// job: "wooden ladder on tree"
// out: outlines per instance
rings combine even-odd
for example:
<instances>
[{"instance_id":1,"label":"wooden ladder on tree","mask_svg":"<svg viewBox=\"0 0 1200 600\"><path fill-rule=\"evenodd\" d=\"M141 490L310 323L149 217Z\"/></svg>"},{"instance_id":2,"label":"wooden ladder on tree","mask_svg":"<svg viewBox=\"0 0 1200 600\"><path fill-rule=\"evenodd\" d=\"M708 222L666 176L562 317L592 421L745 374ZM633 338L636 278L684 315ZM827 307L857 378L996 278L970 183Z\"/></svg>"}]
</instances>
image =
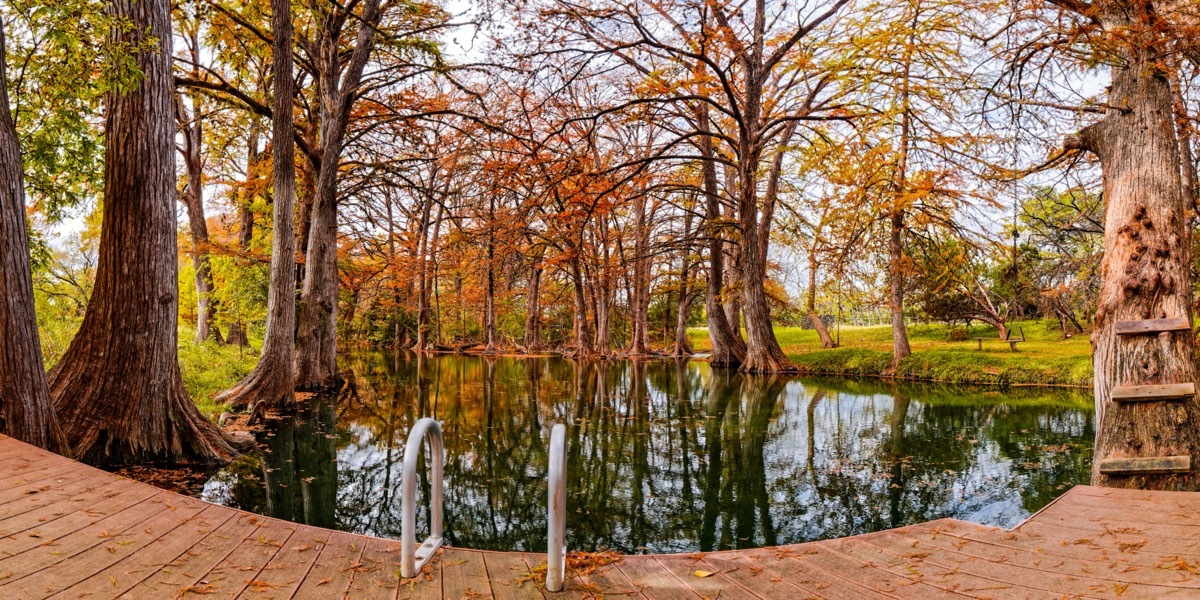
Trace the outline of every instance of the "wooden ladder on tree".
<instances>
[{"instance_id":1,"label":"wooden ladder on tree","mask_svg":"<svg viewBox=\"0 0 1200 600\"><path fill-rule=\"evenodd\" d=\"M1100 460L1099 472L1106 475L1152 475L1186 473L1191 471L1191 457L1187 455L1173 456L1133 457L1110 457ZM1116 386L1110 392L1111 401L1122 403L1160 402L1184 400L1195 396L1195 384L1191 382L1181 383ZM1131 321L1118 321L1115 325L1115 332L1118 336L1155 335L1166 332L1190 331L1192 327L1189 318L1163 318Z\"/></svg>"}]
</instances>

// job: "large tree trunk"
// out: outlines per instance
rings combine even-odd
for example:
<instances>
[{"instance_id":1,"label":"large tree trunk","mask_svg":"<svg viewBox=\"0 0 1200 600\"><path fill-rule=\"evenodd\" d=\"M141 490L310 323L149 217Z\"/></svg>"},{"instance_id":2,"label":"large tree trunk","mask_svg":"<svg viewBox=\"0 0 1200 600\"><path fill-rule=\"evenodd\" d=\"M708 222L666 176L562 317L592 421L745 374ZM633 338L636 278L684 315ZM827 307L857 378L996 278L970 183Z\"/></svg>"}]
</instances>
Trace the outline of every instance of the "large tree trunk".
<instances>
[{"instance_id":1,"label":"large tree trunk","mask_svg":"<svg viewBox=\"0 0 1200 600\"><path fill-rule=\"evenodd\" d=\"M740 334L734 330L726 318L721 301L724 284L724 244L722 238L723 233L719 224L721 220L721 206L712 138L708 136L700 136L697 142L703 161L702 165L703 189L705 200L705 230L708 241L709 265L705 296L705 309L710 340L712 348L711 366L715 368L737 368L745 357L745 346ZM702 106L696 109L698 128L702 131L708 131L709 123L706 107Z\"/></svg>"},{"instance_id":2,"label":"large tree trunk","mask_svg":"<svg viewBox=\"0 0 1200 600\"><path fill-rule=\"evenodd\" d=\"M893 355L889 367L885 370L885 374L893 374L902 360L911 354L904 321L903 256L902 236L904 219L902 211L896 210L890 220L889 263L889 300L892 321Z\"/></svg>"},{"instance_id":3,"label":"large tree trunk","mask_svg":"<svg viewBox=\"0 0 1200 600\"><path fill-rule=\"evenodd\" d=\"M526 319L524 337L524 344L526 351L535 352L541 350L541 317L540 288L543 269L541 258L541 251L533 257L533 262L530 267L526 297Z\"/></svg>"},{"instance_id":4,"label":"large tree trunk","mask_svg":"<svg viewBox=\"0 0 1200 600\"><path fill-rule=\"evenodd\" d=\"M1113 387L1135 385L1187 383L1196 382L1194 334L1190 329L1153 335L1116 336L1117 321L1162 318L1191 318L1192 298L1189 267L1189 229L1180 173L1180 151L1172 118L1172 94L1168 81L1147 44L1131 50L1122 66L1114 66L1107 105L1123 109L1111 109L1103 119L1067 141L1067 146L1088 149L1100 157L1106 206L1104 259L1101 268L1102 280L1092 339L1097 428L1092 484L1116 487L1194 490L1200 487L1194 470L1200 459L1200 405L1195 397L1168 401L1116 403L1110 398ZM1100 473L1099 464L1105 458L1173 456L1190 455L1192 471L1177 475L1108 475ZM1116 17L1121 27L1127 26L1124 15Z\"/></svg>"},{"instance_id":5,"label":"large tree trunk","mask_svg":"<svg viewBox=\"0 0 1200 600\"><path fill-rule=\"evenodd\" d=\"M627 353L632 356L642 356L654 354L649 339L649 328L648 317L650 297L650 273L649 228L645 194L640 191L634 199L633 212L635 233L632 292L632 333L629 348Z\"/></svg>"},{"instance_id":6,"label":"large tree trunk","mask_svg":"<svg viewBox=\"0 0 1200 600\"><path fill-rule=\"evenodd\" d=\"M417 318L417 340L414 348L421 351L430 349L431 345L429 338L432 315L430 298L431 290L435 284L432 270L436 269L436 257L443 207L440 203L434 224L431 237L425 233L428 226L430 208L433 202L431 197L423 212L419 259L420 263L419 274L420 279Z\"/></svg>"},{"instance_id":7,"label":"large tree trunk","mask_svg":"<svg viewBox=\"0 0 1200 600\"><path fill-rule=\"evenodd\" d=\"M579 255L575 251L570 263L570 273L574 294L573 340L571 345L574 354L581 357L590 357L592 353L592 347L587 317L587 304Z\"/></svg>"},{"instance_id":8,"label":"large tree trunk","mask_svg":"<svg viewBox=\"0 0 1200 600\"><path fill-rule=\"evenodd\" d=\"M485 353L494 353L498 351L495 300L495 242L494 235L495 213L495 195L489 195L489 215L486 255L487 260L485 306Z\"/></svg>"},{"instance_id":9,"label":"large tree trunk","mask_svg":"<svg viewBox=\"0 0 1200 600\"><path fill-rule=\"evenodd\" d=\"M17 132L10 112L6 84L4 30L0 20L0 341L0 419L0 433L52 451L69 453L70 449L55 417L44 367L35 312L26 216L22 162Z\"/></svg>"},{"instance_id":10,"label":"large tree trunk","mask_svg":"<svg viewBox=\"0 0 1200 600\"><path fill-rule=\"evenodd\" d=\"M309 390L327 390L337 387L336 355L336 332L338 279L337 266L337 209L336 186L337 166L340 161L340 152L324 152L317 187L305 263L303 283L298 304L298 322L294 360L297 388ZM340 147L341 134L322 118L323 139L332 145L335 133Z\"/></svg>"},{"instance_id":11,"label":"large tree trunk","mask_svg":"<svg viewBox=\"0 0 1200 600\"><path fill-rule=\"evenodd\" d=\"M785 356L774 334L769 305L765 291L766 271L766 250L769 240L763 239L770 231L760 228L759 219L757 173L762 151L755 135L746 128L758 127L761 110L761 74L752 71L748 76L747 88L751 93L747 94L744 118L746 122L739 140L738 159L739 223L742 231L741 256L743 311L747 336L746 358L738 369L748 373L778 373L797 372L798 368Z\"/></svg>"},{"instance_id":12,"label":"large tree trunk","mask_svg":"<svg viewBox=\"0 0 1200 600\"><path fill-rule=\"evenodd\" d=\"M913 15L914 24L909 33L902 59L903 69L899 102L900 110L899 152L893 176L892 203L890 214L889 263L889 278L890 308L892 316L893 356L883 375L893 375L902 360L911 354L904 319L903 235L905 224L905 207L903 199L907 193L907 168L909 159L912 110L910 102L910 76L913 59L917 15Z\"/></svg>"},{"instance_id":13,"label":"large tree trunk","mask_svg":"<svg viewBox=\"0 0 1200 600\"><path fill-rule=\"evenodd\" d=\"M273 120L272 124L273 150L273 233L267 321L263 349L255 369L237 385L219 395L217 399L238 406L252 406L252 415L258 407L290 408L294 406L294 391L295 383L293 367L295 340L295 240L293 232L296 175L292 107L294 89L292 51L292 24L289 0L272 0L273 62Z\"/></svg>"},{"instance_id":14,"label":"large tree trunk","mask_svg":"<svg viewBox=\"0 0 1200 600\"><path fill-rule=\"evenodd\" d=\"M337 40L344 17L330 6L320 18L319 57L314 61L319 65L321 165L317 177L311 229L308 241L303 283L301 290L294 362L297 388L309 390L333 389L339 384L336 362L336 335L338 279L337 264L337 180L343 143L352 107L373 42L375 29L380 17L379 0L367 0L364 5L353 51L348 61L340 50Z\"/></svg>"},{"instance_id":15,"label":"large tree trunk","mask_svg":"<svg viewBox=\"0 0 1200 600\"><path fill-rule=\"evenodd\" d=\"M112 93L106 98L105 181L102 227L94 291L80 330L50 376L50 388L58 416L75 455L86 462L111 465L141 463L224 463L235 453L225 437L199 413L183 386L177 359L178 272L174 143L174 109L170 9L167 0L114 0L106 6L114 18L128 20L130 27L113 28L113 43L141 48L151 38L157 47L136 53L136 62L144 76L136 87L126 93Z\"/></svg>"}]
</instances>

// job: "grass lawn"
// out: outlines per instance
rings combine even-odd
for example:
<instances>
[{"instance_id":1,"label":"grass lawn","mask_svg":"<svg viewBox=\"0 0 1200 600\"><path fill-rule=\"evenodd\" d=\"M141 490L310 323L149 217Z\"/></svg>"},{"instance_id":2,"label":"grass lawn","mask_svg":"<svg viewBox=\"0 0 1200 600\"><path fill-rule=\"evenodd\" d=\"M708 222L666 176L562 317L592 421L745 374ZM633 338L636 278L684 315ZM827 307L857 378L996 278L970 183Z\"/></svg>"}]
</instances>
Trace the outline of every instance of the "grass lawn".
<instances>
[{"instance_id":1,"label":"grass lawn","mask_svg":"<svg viewBox=\"0 0 1200 600\"><path fill-rule=\"evenodd\" d=\"M1018 344L1018 353L1011 352L1008 345L1000 341L994 327L972 326L965 341L949 341L951 327L946 325L909 325L908 334L913 354L900 363L897 375L904 378L965 383L1063 385L1091 386L1091 348L1087 334L1064 339L1056 321L1027 321L1017 323L1024 331L1027 341ZM791 327L776 328L776 335L785 353L806 372L848 376L878 375L891 362L891 326L841 327L841 347L830 350L823 349L815 331ZM690 341L698 352L711 350L706 328L689 329ZM977 350L976 336L985 338L982 351ZM837 339L837 329L829 331Z\"/></svg>"}]
</instances>

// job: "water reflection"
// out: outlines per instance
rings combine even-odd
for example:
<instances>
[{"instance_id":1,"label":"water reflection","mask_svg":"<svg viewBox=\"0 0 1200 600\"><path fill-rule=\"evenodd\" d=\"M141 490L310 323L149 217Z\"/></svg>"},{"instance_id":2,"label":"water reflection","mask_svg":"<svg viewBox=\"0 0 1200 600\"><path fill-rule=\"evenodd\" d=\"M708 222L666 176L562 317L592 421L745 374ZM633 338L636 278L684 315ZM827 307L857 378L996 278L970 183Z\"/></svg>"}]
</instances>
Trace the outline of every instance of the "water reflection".
<instances>
[{"instance_id":1,"label":"water reflection","mask_svg":"<svg viewBox=\"0 0 1200 600\"><path fill-rule=\"evenodd\" d=\"M261 454L245 457L209 481L206 498L286 519L362 533L399 538L399 476L406 431L419 418L430 415L442 421L446 444L445 532L448 543L466 548L545 550L546 445L551 423L568 423L568 543L572 548L667 552L704 551L790 543L855 534L948 516L1009 527L1046 504L1070 485L1088 480L1092 434L1091 400L1083 393L1058 390L967 389L877 381L746 377L685 361L583 363L554 358L440 357L373 352L344 357L349 383L338 398L315 398L297 418L273 421L260 436ZM423 471L418 493L427 494L430 485Z\"/></svg>"}]
</instances>

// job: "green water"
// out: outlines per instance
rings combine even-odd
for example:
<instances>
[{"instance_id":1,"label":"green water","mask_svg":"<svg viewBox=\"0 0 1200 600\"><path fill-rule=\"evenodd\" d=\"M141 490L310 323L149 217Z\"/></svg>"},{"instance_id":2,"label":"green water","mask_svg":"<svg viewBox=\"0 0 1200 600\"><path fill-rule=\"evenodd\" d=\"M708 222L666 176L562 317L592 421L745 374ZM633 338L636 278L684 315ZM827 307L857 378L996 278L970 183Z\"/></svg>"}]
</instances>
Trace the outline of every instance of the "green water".
<instances>
[{"instance_id":1,"label":"green water","mask_svg":"<svg viewBox=\"0 0 1200 600\"><path fill-rule=\"evenodd\" d=\"M568 423L568 545L575 550L613 549L625 552L690 552L792 543L850 535L946 517L1012 527L1074 484L1087 482L1094 431L1090 394L1071 390L970 388L860 380L747 377L709 369L707 363L669 361L584 363L555 358L418 357L409 353L367 352L342 358L349 384L336 398L316 398L295 417L272 421L259 438L263 452L245 457L213 477L204 490L205 499L294 521L385 537L400 537L400 472L406 433L418 417L432 416L443 422L446 447L445 536L450 545L484 549L545 551L547 439L553 423ZM418 517L423 538L427 514L423 508Z\"/></svg>"}]
</instances>

